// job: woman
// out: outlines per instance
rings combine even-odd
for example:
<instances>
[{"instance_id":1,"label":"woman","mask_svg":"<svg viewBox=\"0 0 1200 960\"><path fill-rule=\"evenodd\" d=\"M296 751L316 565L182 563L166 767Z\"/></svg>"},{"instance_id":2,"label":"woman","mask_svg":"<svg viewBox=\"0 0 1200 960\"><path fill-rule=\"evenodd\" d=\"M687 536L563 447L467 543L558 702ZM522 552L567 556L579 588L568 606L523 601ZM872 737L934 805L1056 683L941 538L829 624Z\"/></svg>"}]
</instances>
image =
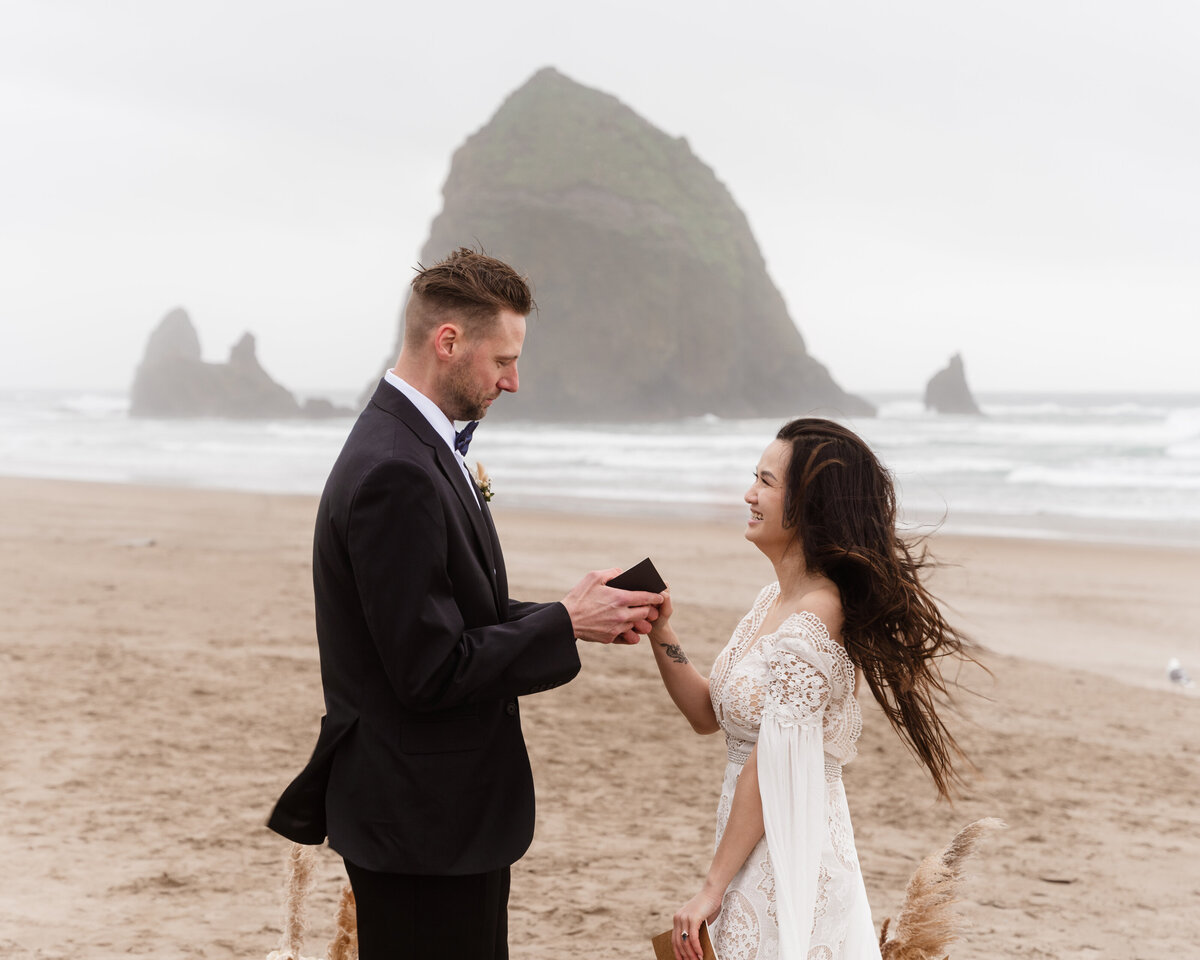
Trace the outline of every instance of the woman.
<instances>
[{"instance_id":1,"label":"woman","mask_svg":"<svg viewBox=\"0 0 1200 960\"><path fill-rule=\"evenodd\" d=\"M970 659L964 638L946 623L919 576L924 563L895 532L895 494L889 475L863 441L844 426L822 419L799 419L785 425L761 457L745 499L751 509L745 536L772 561L778 581L764 588L705 679L688 661L671 626L672 607L669 595L650 634L657 664L670 696L698 733L725 732L729 757L718 812L716 853L701 890L674 915L673 943L678 960L700 960L699 924L708 919L720 960L862 960L880 956L857 857L841 779L841 766L854 758L862 719L854 694L862 676L897 732L928 770L942 797L957 779L951 762L962 755L937 713L937 698L946 692L936 661L947 654Z\"/></svg>"}]
</instances>

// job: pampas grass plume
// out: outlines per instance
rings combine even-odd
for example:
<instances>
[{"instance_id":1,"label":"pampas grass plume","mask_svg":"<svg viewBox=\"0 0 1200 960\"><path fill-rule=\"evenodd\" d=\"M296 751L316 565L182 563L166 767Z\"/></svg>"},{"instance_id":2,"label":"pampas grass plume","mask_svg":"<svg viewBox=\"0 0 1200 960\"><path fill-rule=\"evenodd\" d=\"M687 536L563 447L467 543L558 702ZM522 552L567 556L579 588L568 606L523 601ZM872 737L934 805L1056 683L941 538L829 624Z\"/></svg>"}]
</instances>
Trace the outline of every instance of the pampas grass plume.
<instances>
[{"instance_id":1,"label":"pampas grass plume","mask_svg":"<svg viewBox=\"0 0 1200 960\"><path fill-rule=\"evenodd\" d=\"M880 947L883 960L937 960L946 956L945 951L950 944L959 939L957 932L962 920L953 908L959 901L958 886L964 878L965 863L974 853L979 840L992 831L1004 828L1005 824L997 818L986 818L972 822L962 829L944 850L923 860L908 883L903 904L892 928L890 917L884 921L880 936Z\"/></svg>"},{"instance_id":2,"label":"pampas grass plume","mask_svg":"<svg viewBox=\"0 0 1200 960\"><path fill-rule=\"evenodd\" d=\"M306 923L305 902L315 879L315 847L293 843L288 860L288 876L285 897L286 916L280 949L269 954L267 960L308 960L300 955Z\"/></svg>"},{"instance_id":3,"label":"pampas grass plume","mask_svg":"<svg viewBox=\"0 0 1200 960\"><path fill-rule=\"evenodd\" d=\"M328 960L357 960L357 944L356 901L351 887L348 883L343 887L336 919L336 932L327 949Z\"/></svg>"},{"instance_id":4,"label":"pampas grass plume","mask_svg":"<svg viewBox=\"0 0 1200 960\"><path fill-rule=\"evenodd\" d=\"M307 925L305 904L315 882L316 846L293 844L289 855L285 899L286 917L280 948L269 953L265 960L313 960L302 955L303 938ZM327 947L327 960L357 960L358 954L356 903L350 884L346 883L342 889L336 919L336 934Z\"/></svg>"}]
</instances>

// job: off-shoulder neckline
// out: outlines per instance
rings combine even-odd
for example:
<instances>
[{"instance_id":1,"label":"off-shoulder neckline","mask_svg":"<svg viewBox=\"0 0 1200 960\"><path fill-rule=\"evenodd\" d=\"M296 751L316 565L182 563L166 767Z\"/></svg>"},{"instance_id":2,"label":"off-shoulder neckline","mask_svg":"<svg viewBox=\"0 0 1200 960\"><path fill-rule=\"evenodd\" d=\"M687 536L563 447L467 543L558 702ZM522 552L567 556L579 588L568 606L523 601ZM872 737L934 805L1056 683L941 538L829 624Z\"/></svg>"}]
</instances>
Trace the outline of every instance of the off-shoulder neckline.
<instances>
[{"instance_id":1,"label":"off-shoulder neckline","mask_svg":"<svg viewBox=\"0 0 1200 960\"><path fill-rule=\"evenodd\" d=\"M819 615L809 610L800 610L789 613L772 632L759 634L753 638L749 650L762 649L765 639L778 635L792 619L811 620L818 629L818 638L822 639L842 657L853 665L843 643L833 639L828 627ZM775 581L767 585L760 594L758 604L768 604L776 598L780 591L779 582Z\"/></svg>"}]
</instances>

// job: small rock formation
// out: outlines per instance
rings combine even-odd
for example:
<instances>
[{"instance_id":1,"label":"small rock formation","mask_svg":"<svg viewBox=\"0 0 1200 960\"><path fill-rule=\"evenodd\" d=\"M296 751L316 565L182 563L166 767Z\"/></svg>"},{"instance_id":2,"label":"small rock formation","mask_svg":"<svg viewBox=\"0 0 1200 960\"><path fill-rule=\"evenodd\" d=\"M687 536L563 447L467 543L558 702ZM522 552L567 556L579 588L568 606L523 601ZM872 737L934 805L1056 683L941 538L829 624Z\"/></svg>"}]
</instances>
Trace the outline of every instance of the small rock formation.
<instances>
[{"instance_id":1,"label":"small rock formation","mask_svg":"<svg viewBox=\"0 0 1200 960\"><path fill-rule=\"evenodd\" d=\"M951 358L947 367L936 373L927 383L924 397L925 407L941 414L953 414L983 416L982 412L975 400L967 384L961 354L955 354Z\"/></svg>"},{"instance_id":2,"label":"small rock formation","mask_svg":"<svg viewBox=\"0 0 1200 960\"><path fill-rule=\"evenodd\" d=\"M444 205L422 250L421 262L429 266L462 245L476 245L531 277L539 310L531 317L522 359L521 390L496 406L500 417L551 420L654 420L708 414L730 417L793 416L819 410L838 415L873 415L873 405L840 389L824 366L810 356L766 267L747 220L726 188L681 138L667 136L612 96L583 86L546 67L506 99L492 119L456 151L443 191Z\"/></svg>"},{"instance_id":3,"label":"small rock formation","mask_svg":"<svg viewBox=\"0 0 1200 960\"><path fill-rule=\"evenodd\" d=\"M186 311L181 308L175 308L167 313L148 340L143 362L154 363L173 360L200 362L202 355L198 335Z\"/></svg>"},{"instance_id":4,"label":"small rock formation","mask_svg":"<svg viewBox=\"0 0 1200 960\"><path fill-rule=\"evenodd\" d=\"M335 406L325 400L308 400L302 407L288 390L271 379L258 362L253 334L246 333L231 350L229 361L223 364L206 362L202 358L198 335L187 313L180 307L167 314L150 336L143 359L136 372L131 392L130 415L136 417L182 418L209 417L241 419L351 416L353 411Z\"/></svg>"}]
</instances>

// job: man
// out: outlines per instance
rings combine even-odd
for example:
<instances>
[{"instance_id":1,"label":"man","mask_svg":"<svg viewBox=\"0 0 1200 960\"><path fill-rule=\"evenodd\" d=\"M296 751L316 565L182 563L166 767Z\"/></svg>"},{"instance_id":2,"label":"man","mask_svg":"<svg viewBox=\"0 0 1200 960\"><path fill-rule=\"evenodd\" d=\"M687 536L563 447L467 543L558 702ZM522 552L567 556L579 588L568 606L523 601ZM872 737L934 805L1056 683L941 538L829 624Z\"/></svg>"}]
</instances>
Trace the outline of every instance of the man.
<instances>
[{"instance_id":1,"label":"man","mask_svg":"<svg viewBox=\"0 0 1200 960\"><path fill-rule=\"evenodd\" d=\"M540 604L510 601L501 550L486 502L469 478L453 420L479 421L502 392L518 390L517 366L532 300L526 282L503 262L465 248L418 274L412 283L401 353L354 426L327 482L317 513L313 563L316 620L326 712L312 760L279 800L268 825L298 843L329 843L343 858L356 896L361 960L413 957L464 960L506 958L509 866L529 848L534 824L533 783L519 721L518 697L567 683L580 669L575 640L636 642L656 616L657 594L621 591L604 585L618 570L588 573L561 602Z\"/></svg>"}]
</instances>

